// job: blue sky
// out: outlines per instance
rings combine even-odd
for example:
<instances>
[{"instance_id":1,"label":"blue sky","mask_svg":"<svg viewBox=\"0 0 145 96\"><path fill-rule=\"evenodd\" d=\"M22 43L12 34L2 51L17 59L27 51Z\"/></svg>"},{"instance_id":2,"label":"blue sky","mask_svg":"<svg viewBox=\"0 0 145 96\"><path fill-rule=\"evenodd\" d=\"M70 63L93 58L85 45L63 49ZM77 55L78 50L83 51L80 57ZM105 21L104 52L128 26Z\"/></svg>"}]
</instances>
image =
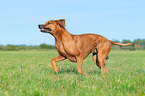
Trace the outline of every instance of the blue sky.
<instances>
[{"instance_id":1,"label":"blue sky","mask_svg":"<svg viewBox=\"0 0 145 96\"><path fill-rule=\"evenodd\" d=\"M40 32L38 28L38 24L42 24L49 20L64 19L66 20L66 28L70 33L75 34L79 34L92 33L99 34L111 40L116 39L121 41L124 39L128 39L132 41L139 38L144 40L145 36L145 0L22 0L0 0L0 45L5 45L10 44L19 45L23 44L30 45L38 45L44 43L54 45L55 39L50 34L42 33Z\"/></svg>"}]
</instances>

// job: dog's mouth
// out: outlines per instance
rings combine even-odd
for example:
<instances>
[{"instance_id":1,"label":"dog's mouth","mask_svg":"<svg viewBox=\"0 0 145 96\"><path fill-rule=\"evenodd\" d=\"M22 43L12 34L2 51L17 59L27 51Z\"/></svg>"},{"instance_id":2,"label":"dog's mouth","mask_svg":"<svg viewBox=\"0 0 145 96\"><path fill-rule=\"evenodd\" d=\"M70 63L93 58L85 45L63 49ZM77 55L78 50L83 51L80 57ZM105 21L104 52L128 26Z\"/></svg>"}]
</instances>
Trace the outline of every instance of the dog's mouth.
<instances>
[{"instance_id":1,"label":"dog's mouth","mask_svg":"<svg viewBox=\"0 0 145 96\"><path fill-rule=\"evenodd\" d=\"M49 28L41 28L40 31L43 32L51 32L51 29Z\"/></svg>"},{"instance_id":2,"label":"dog's mouth","mask_svg":"<svg viewBox=\"0 0 145 96\"><path fill-rule=\"evenodd\" d=\"M44 28L44 26L42 25L38 25L41 32L48 33L46 32L51 32L52 31L51 28Z\"/></svg>"}]
</instances>

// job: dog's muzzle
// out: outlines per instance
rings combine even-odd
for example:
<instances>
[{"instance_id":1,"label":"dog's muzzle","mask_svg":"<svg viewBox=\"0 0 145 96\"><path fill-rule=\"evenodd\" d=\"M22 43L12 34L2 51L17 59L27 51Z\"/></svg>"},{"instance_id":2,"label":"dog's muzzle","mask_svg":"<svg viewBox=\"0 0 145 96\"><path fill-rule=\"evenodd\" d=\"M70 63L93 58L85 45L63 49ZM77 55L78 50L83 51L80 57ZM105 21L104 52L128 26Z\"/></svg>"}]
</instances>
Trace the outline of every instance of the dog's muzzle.
<instances>
[{"instance_id":1,"label":"dog's muzzle","mask_svg":"<svg viewBox=\"0 0 145 96\"><path fill-rule=\"evenodd\" d=\"M38 25L39 28L41 32L51 32L52 31L51 28L46 28L42 25Z\"/></svg>"}]
</instances>

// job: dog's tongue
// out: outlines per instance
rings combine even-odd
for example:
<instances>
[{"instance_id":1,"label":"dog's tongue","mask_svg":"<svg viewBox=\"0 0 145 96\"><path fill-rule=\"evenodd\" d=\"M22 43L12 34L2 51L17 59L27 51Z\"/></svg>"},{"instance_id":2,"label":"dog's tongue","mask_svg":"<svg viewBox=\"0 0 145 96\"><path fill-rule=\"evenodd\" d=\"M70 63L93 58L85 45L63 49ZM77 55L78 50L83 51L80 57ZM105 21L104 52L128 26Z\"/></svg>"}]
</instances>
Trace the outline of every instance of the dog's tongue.
<instances>
[{"instance_id":1,"label":"dog's tongue","mask_svg":"<svg viewBox=\"0 0 145 96\"><path fill-rule=\"evenodd\" d=\"M43 29L39 29L43 31L46 29L41 28Z\"/></svg>"}]
</instances>

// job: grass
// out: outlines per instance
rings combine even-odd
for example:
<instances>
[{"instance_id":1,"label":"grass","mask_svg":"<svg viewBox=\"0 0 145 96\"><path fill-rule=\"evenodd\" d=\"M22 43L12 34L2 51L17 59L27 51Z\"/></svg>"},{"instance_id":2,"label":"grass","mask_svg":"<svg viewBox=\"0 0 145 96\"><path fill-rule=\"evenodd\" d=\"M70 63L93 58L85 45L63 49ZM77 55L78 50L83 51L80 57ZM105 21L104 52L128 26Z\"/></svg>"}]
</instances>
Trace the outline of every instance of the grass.
<instances>
[{"instance_id":1,"label":"grass","mask_svg":"<svg viewBox=\"0 0 145 96\"><path fill-rule=\"evenodd\" d=\"M52 51L0 51L0 96L92 96L96 95L101 96L145 96L145 51L111 51L109 55L109 60L107 60L106 65L110 70L110 74L101 74L101 72L99 68L95 65L92 59L92 56L90 55L84 60L83 65L83 71L89 74L87 76L79 74L75 71L77 71L76 63L73 63L67 60L65 61L58 62L57 65L60 71L59 74L55 74L53 70L52 69L50 61L52 57L56 57L58 53L54 50L50 50Z\"/></svg>"}]
</instances>

